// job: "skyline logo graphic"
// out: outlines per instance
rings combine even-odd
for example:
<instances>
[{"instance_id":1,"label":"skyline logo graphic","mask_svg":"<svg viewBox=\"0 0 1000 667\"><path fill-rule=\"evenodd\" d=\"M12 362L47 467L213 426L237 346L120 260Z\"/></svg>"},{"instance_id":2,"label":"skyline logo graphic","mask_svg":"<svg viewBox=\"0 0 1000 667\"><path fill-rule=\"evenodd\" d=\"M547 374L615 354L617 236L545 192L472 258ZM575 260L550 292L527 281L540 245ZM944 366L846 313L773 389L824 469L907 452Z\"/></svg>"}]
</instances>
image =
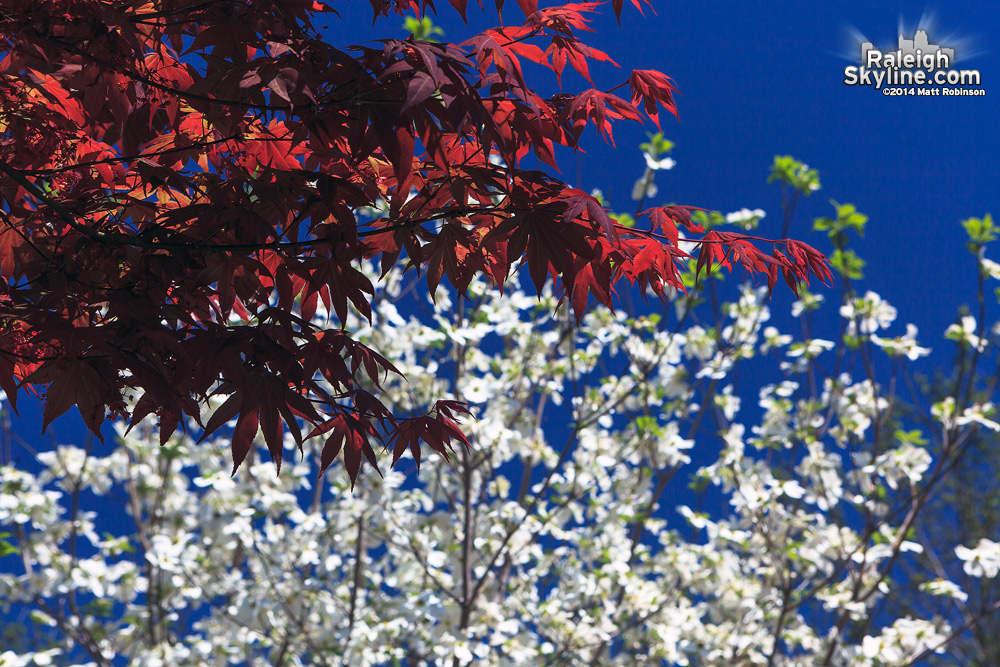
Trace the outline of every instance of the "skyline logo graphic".
<instances>
[{"instance_id":1,"label":"skyline logo graphic","mask_svg":"<svg viewBox=\"0 0 1000 667\"><path fill-rule=\"evenodd\" d=\"M948 69L955 60L955 50L930 43L926 31L922 30L916 30L913 39L908 39L900 32L898 36L898 45L895 51L884 52L876 47L870 42L866 41L861 44L861 57L860 61L864 67L871 69L892 67L897 69L901 67L910 68L919 67L929 71L937 69Z\"/></svg>"},{"instance_id":2,"label":"skyline logo graphic","mask_svg":"<svg viewBox=\"0 0 1000 667\"><path fill-rule=\"evenodd\" d=\"M932 43L925 30L916 29L911 39L899 32L896 50L883 50L875 47L871 41L863 41L860 46L860 65L853 65L843 68L843 82L850 86L872 86L887 96L982 96L986 93L981 87L981 75L979 70L963 70L951 69L956 60L955 48Z\"/></svg>"}]
</instances>

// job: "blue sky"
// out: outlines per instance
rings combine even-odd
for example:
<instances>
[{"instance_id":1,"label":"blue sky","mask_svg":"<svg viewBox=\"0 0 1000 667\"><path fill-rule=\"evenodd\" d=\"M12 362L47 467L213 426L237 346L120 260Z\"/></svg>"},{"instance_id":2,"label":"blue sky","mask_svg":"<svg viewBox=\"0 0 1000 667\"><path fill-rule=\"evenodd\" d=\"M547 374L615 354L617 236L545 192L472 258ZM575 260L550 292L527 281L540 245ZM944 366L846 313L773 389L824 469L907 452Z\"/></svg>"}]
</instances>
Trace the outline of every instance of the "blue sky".
<instances>
[{"instance_id":1,"label":"blue sky","mask_svg":"<svg viewBox=\"0 0 1000 667\"><path fill-rule=\"evenodd\" d=\"M899 307L902 319L916 322L925 336L938 337L958 304L970 301L974 266L964 248L959 220L997 210L1000 91L1000 67L992 37L1000 28L1000 7L986 3L955 2L937 11L928 35L940 43L952 32L969 39L981 53L959 65L982 71L985 98L885 97L872 88L850 87L842 83L846 51L854 46L848 31L851 26L877 43L894 40L900 19L912 31L925 9L915 3L789 3L733 2L704 6L681 2L660 10L660 18L647 24L629 19L640 36L629 56L672 74L681 90L681 120L665 131L676 143L677 170L664 178L660 188L671 198L725 211L745 206L767 209L771 225L761 231L776 233L779 215L776 190L762 186L767 167L775 153L791 154L819 170L824 188L807 202L791 234L807 241L822 239L807 230L813 216L830 214L829 198L853 203L870 217L867 236L857 249L868 260L867 285Z\"/></svg>"},{"instance_id":2,"label":"blue sky","mask_svg":"<svg viewBox=\"0 0 1000 667\"><path fill-rule=\"evenodd\" d=\"M592 25L597 31L586 42L607 52L623 67L596 66L591 69L598 88L618 85L629 69L657 69L672 77L682 93L678 101L680 120L665 118L664 135L675 142L676 169L659 176L660 199L728 212L745 207L764 209L768 214L760 231L763 236L780 234L780 193L764 184L774 154L790 154L820 171L823 189L801 204L791 235L828 251L824 234L810 232L813 217L833 214L829 199L853 203L870 217L866 238L855 246L867 263L865 288L873 289L899 308L901 320L916 323L926 343L938 338L960 305L973 302L974 263L966 251L960 220L989 212L1000 215L997 159L1000 149L1000 4L959 0L940 7L921 3L842 1L832 3L756 2L656 3L643 17L627 1L620 28L607 5ZM981 71L985 97L887 97L872 87L845 86L843 71L859 51L858 34L879 45L895 43L900 28L910 38L918 26L925 28L932 43L956 47L957 67ZM582 162L580 187L602 189L616 210L631 211L630 188L643 167L637 147L651 127L620 123L615 132L617 151L591 133ZM328 33L335 44L399 34L397 17L381 18L372 29L369 4L357 0L338 7L344 21L331 20ZM471 34L445 0L440 0L435 23L445 29L447 41L461 41ZM470 2L470 26L487 27L497 20L489 2L486 13ZM578 175L574 158L562 162L564 177L573 183ZM563 83L567 91L583 89L584 81L570 73ZM504 10L509 23L521 20L521 12L512 0ZM534 68L535 81L550 81L545 72ZM788 293L775 294L779 305L792 299Z\"/></svg>"}]
</instances>

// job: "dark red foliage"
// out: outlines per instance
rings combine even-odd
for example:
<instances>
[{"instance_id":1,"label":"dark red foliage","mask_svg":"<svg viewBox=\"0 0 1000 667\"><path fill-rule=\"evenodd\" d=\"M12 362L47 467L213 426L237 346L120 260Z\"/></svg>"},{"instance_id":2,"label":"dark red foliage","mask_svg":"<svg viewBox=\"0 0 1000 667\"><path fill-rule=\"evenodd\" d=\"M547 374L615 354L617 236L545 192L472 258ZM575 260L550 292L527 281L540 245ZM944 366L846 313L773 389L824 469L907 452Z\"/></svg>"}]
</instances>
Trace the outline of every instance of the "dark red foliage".
<instances>
[{"instance_id":1,"label":"dark red foliage","mask_svg":"<svg viewBox=\"0 0 1000 667\"><path fill-rule=\"evenodd\" d=\"M556 169L555 145L574 147L589 122L610 140L613 119L659 121L659 108L676 113L672 80L656 71L636 70L611 91L590 90L543 99L526 83L525 62L549 68L560 80L567 64L590 81L590 63L612 59L577 39L597 5L586 3L539 8L534 0L517 0L525 21L478 34L459 46L393 39L343 50L325 42L311 25L312 13L333 10L314 0L0 0L0 385L14 404L19 389L46 386L45 425L75 405L96 435L105 419L158 416L162 442L213 393L225 400L204 426L206 436L234 419L234 469L245 458L259 430L279 466L285 430L297 441L324 435L323 469L341 452L353 481L363 460L376 463L376 448L419 454L421 441L445 455L452 443L468 444L453 418L464 406L440 401L428 416L404 417L390 412L373 393L393 364L341 330L351 308L369 317L373 286L358 269L359 260L377 257L384 270L399 261L424 269L431 292L445 279L462 292L477 273L500 285L523 262L536 285L556 279L579 317L591 296L610 306L613 283L622 277L651 289L680 288L677 223L693 228L688 207L650 209L651 231L616 226L596 199L550 176L521 166L529 152ZM699 266L739 261L750 271L765 271L772 286L779 270L793 288L811 274L829 278L824 257L804 244L782 240L766 255L737 234L710 233L698 257ZM375 16L427 10L430 2L371 0ZM328 330L310 322L321 300L342 327ZM354 212L383 199L389 215L360 223ZM627 84L629 100L612 94ZM466 0L450 1L465 16ZM304 437L298 422L313 426Z\"/></svg>"}]
</instances>

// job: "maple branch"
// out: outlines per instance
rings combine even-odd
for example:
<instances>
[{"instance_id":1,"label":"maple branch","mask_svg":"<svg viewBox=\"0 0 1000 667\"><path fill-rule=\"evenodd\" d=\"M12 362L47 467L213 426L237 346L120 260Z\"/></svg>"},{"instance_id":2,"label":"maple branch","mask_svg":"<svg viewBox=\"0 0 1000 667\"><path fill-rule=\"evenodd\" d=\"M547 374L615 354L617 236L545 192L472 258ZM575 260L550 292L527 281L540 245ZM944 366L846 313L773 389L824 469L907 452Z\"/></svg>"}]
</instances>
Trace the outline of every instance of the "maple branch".
<instances>
[{"instance_id":1,"label":"maple branch","mask_svg":"<svg viewBox=\"0 0 1000 667\"><path fill-rule=\"evenodd\" d=\"M632 234L638 236L642 236L652 238L666 242L672 246L673 244L670 238L662 234L657 233L651 230L646 230L625 226L618 223L614 223L614 227L619 231ZM695 239L683 238L682 241L696 245L709 245L713 244L728 245L732 242L724 239ZM786 245L789 239L782 239L778 240L749 235L740 234L739 240L752 240L767 243Z\"/></svg>"},{"instance_id":2,"label":"maple branch","mask_svg":"<svg viewBox=\"0 0 1000 667\"><path fill-rule=\"evenodd\" d=\"M11 221L7 213L3 211L0 211L0 217L10 230L15 233L44 260L51 262L51 258L45 255L25 232Z\"/></svg>"},{"instance_id":3,"label":"maple branch","mask_svg":"<svg viewBox=\"0 0 1000 667\"><path fill-rule=\"evenodd\" d=\"M190 12L193 13L220 3L219 0L209 0L202 3L170 10L166 10L137 14L123 13L132 22L141 22L153 18L164 18L178 15Z\"/></svg>"},{"instance_id":4,"label":"maple branch","mask_svg":"<svg viewBox=\"0 0 1000 667\"><path fill-rule=\"evenodd\" d=\"M603 92L607 93L605 94L610 94L625 86L629 84L629 80L627 80Z\"/></svg>"},{"instance_id":5,"label":"maple branch","mask_svg":"<svg viewBox=\"0 0 1000 667\"><path fill-rule=\"evenodd\" d=\"M0 160L0 170L40 200L50 206L70 227L91 239L104 243L115 243L102 233L77 222L69 211L28 180L20 173L4 161Z\"/></svg>"},{"instance_id":6,"label":"maple branch","mask_svg":"<svg viewBox=\"0 0 1000 667\"><path fill-rule=\"evenodd\" d=\"M321 108L328 100L321 102L307 102L300 104L294 104L290 103L282 105L259 104L241 100L227 100L182 90L159 82L135 70L127 68L116 68L69 43L63 42L57 39L36 33L37 37L44 41L52 43L70 52L87 59L102 68L122 74L133 80L153 88L173 95L182 99L213 103L228 107L238 107L263 111L292 111L296 108Z\"/></svg>"},{"instance_id":7,"label":"maple branch","mask_svg":"<svg viewBox=\"0 0 1000 667\"><path fill-rule=\"evenodd\" d=\"M227 137L194 144L189 146L175 147L151 153L144 153L128 156L118 156L47 169L28 169L20 170L20 173L34 176L45 176L68 172L77 169L100 165L134 161L146 158L162 156L177 152L184 152L204 148L238 139L245 141L258 141L262 142L281 141L282 138L246 137L239 134L234 134Z\"/></svg>"}]
</instances>

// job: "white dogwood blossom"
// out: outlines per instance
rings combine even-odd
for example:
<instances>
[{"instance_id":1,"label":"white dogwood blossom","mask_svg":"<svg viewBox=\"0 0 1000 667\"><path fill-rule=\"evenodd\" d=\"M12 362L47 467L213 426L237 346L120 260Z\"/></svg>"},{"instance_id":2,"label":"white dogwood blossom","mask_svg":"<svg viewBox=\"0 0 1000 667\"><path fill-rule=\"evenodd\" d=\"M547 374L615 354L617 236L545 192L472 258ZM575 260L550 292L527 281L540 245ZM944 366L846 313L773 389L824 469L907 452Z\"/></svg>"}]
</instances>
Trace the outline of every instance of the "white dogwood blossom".
<instances>
[{"instance_id":1,"label":"white dogwood blossom","mask_svg":"<svg viewBox=\"0 0 1000 667\"><path fill-rule=\"evenodd\" d=\"M897 314L896 308L887 303L877 293L868 290L863 297L852 298L840 308L840 315L848 320L848 332L853 335L858 331L862 334L872 334L882 329L886 329L895 321Z\"/></svg>"},{"instance_id":2,"label":"white dogwood blossom","mask_svg":"<svg viewBox=\"0 0 1000 667\"><path fill-rule=\"evenodd\" d=\"M981 337L977 333L977 323L976 318L967 315L960 318L960 322L950 325L945 332L945 337L954 340L964 343L981 351L984 349L987 343L986 339Z\"/></svg>"},{"instance_id":3,"label":"white dogwood blossom","mask_svg":"<svg viewBox=\"0 0 1000 667\"><path fill-rule=\"evenodd\" d=\"M884 338L874 334L871 337L872 342L881 348L891 356L903 356L912 361L930 354L931 350L918 345L916 339L917 331L917 327L911 324L906 324L906 334L893 338L886 337Z\"/></svg>"},{"instance_id":4,"label":"white dogwood blossom","mask_svg":"<svg viewBox=\"0 0 1000 667\"><path fill-rule=\"evenodd\" d=\"M643 152L643 154L647 168L654 171L665 170L669 170L676 166L676 160L669 157L655 158L648 153Z\"/></svg>"},{"instance_id":5,"label":"white dogwood blossom","mask_svg":"<svg viewBox=\"0 0 1000 667\"><path fill-rule=\"evenodd\" d=\"M964 562L963 568L968 575L975 577L995 578L1000 572L1000 543L984 538L979 540L975 547L971 548L960 545L955 548L956 556Z\"/></svg>"},{"instance_id":6,"label":"white dogwood blossom","mask_svg":"<svg viewBox=\"0 0 1000 667\"><path fill-rule=\"evenodd\" d=\"M445 458L427 451L418 470L407 453L393 469L365 470L353 490L340 467L318 476L319 447L308 443L303 457L288 436L286 463L277 476L262 443L233 478L225 436L200 444L180 432L160 448L154 422L144 420L128 433L119 423L117 446L62 444L33 458L33 467L0 466L0 610L9 621L0 665L481 665L834 665L888 667L946 651L954 630L978 618L962 576L994 578L1000 573L1000 544L983 538L972 548L939 539L921 520L923 507L967 439L996 425L994 405L945 395L931 409L941 433L922 434L928 420L899 411L892 381L832 334L781 330L771 323L766 291L746 286L708 317L674 317L673 307L639 316L595 308L577 323L551 292L527 295L514 274L502 294L474 282L464 304L442 290L424 315L399 303L406 277L395 269L378 282L372 321L350 321L363 341L395 360L404 376L386 376L382 390L394 409L420 414L442 396L474 403L475 417L462 423L471 445ZM894 339L895 310L870 293L844 307L861 334L891 329L873 343L899 352L898 363L921 355L913 329ZM920 616L887 604L903 589L919 597ZM936 567L953 553L959 564L945 573Z\"/></svg>"},{"instance_id":7,"label":"white dogwood blossom","mask_svg":"<svg viewBox=\"0 0 1000 667\"><path fill-rule=\"evenodd\" d=\"M761 220L766 216L766 212L759 208L751 210L747 208L743 208L738 211L727 213L725 217L727 223L735 225L744 229L752 229Z\"/></svg>"}]
</instances>

